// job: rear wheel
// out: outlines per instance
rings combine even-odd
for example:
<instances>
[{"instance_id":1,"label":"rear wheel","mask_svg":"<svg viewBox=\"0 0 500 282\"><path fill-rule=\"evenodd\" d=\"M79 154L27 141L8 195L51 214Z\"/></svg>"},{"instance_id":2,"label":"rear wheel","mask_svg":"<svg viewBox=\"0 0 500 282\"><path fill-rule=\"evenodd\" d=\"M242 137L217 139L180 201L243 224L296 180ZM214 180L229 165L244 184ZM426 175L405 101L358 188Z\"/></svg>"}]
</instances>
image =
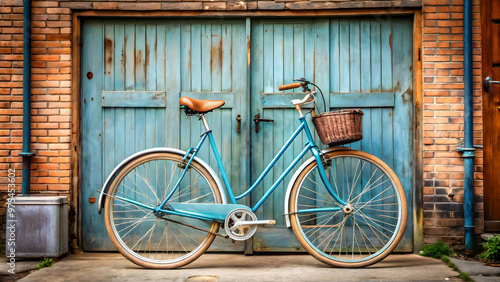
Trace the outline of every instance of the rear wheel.
<instances>
[{"instance_id":1,"label":"rear wheel","mask_svg":"<svg viewBox=\"0 0 500 282\"><path fill-rule=\"evenodd\" d=\"M206 251L213 241L216 235L189 227L180 223L191 225L216 233L220 224L216 222L198 220L179 216L167 216L171 221L157 217L149 207L154 208L161 203L172 190L186 166L180 155L169 153L150 153L134 160L121 169L111 183L105 203L105 217L106 227L111 240L120 253L133 262L141 266L149 268L175 268L183 266L193 261ZM222 199L215 180L202 165L193 160L178 188L174 193L169 203L222 203ZM134 204L120 198L131 199L143 205Z\"/></svg>"},{"instance_id":2,"label":"rear wheel","mask_svg":"<svg viewBox=\"0 0 500 282\"><path fill-rule=\"evenodd\" d=\"M290 202L290 218L293 230L302 246L317 259L333 266L346 267L364 267L380 261L392 252L402 238L406 226L407 210L405 194L399 180L395 174L384 162L372 155L359 151L348 150L328 153L323 156L325 169L331 186L337 195L348 204L344 208L339 207L327 191L320 178L316 162L312 162L301 172L293 186Z\"/></svg>"}]
</instances>

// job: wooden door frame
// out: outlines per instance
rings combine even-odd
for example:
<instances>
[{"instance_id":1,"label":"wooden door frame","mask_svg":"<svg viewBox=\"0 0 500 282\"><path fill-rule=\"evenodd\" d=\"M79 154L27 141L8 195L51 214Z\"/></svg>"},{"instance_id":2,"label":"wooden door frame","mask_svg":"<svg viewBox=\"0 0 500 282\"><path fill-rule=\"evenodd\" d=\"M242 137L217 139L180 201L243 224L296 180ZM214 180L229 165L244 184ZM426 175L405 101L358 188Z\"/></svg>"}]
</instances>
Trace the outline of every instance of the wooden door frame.
<instances>
[{"instance_id":1,"label":"wooden door frame","mask_svg":"<svg viewBox=\"0 0 500 282\"><path fill-rule=\"evenodd\" d=\"M493 77L492 40L492 26L491 28L492 19L491 12L493 7L492 0L481 1L480 7L481 29L481 46L482 50L481 81L488 77L488 76L495 80L500 79ZM487 220L486 215L486 206L483 198L483 205L485 208L483 215L484 223L484 231L500 231L500 221L496 220ZM487 132L486 133L487 128L484 125L488 123L488 116L484 115L484 104L486 95L490 95L483 87L482 92L483 114L483 136L486 136ZM486 196L487 189L489 189L488 175L485 174L483 181L483 195ZM483 162L483 166L488 166L488 162ZM489 146L485 144L483 138L483 145ZM482 172L485 172L484 167Z\"/></svg>"},{"instance_id":2,"label":"wooden door frame","mask_svg":"<svg viewBox=\"0 0 500 282\"><path fill-rule=\"evenodd\" d=\"M343 16L400 15L413 16L413 76L414 98L414 115L413 122L415 127L413 148L414 152L414 164L413 215L414 219L413 234L413 252L419 251L423 243L423 126L422 55L422 13L420 8L403 8L401 9L358 9L294 11L290 10L282 11L144 11L140 12L130 11L101 11L93 10L72 12L72 60L71 129L71 152L70 156L71 166L71 191L69 225L70 246L73 251L81 251L83 244L81 217L82 200L81 193L81 130L81 52L82 20L90 18L121 18L128 17L133 18L156 17L184 18L201 17L249 18L270 17L282 18L287 17L328 17Z\"/></svg>"}]
</instances>

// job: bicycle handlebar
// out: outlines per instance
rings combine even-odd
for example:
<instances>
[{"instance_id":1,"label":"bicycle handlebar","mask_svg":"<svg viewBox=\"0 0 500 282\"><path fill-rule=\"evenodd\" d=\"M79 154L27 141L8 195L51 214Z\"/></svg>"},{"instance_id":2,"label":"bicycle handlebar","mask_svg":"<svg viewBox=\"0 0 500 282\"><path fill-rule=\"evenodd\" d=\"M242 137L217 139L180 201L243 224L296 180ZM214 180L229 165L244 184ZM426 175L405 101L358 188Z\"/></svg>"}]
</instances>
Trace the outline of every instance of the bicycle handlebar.
<instances>
[{"instance_id":1,"label":"bicycle handlebar","mask_svg":"<svg viewBox=\"0 0 500 282\"><path fill-rule=\"evenodd\" d=\"M298 88L302 86L302 83L298 82L296 83L294 83L282 85L281 85L277 88L281 91L285 90Z\"/></svg>"}]
</instances>

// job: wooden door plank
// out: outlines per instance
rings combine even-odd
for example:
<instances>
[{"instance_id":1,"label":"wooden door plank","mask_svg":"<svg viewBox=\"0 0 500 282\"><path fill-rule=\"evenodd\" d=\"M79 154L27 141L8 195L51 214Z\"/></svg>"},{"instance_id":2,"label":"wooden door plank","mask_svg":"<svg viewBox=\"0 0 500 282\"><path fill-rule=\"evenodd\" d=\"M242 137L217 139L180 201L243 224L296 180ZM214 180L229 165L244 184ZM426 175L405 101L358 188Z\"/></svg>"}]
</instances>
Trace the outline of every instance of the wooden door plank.
<instances>
[{"instance_id":1,"label":"wooden door plank","mask_svg":"<svg viewBox=\"0 0 500 282\"><path fill-rule=\"evenodd\" d=\"M392 57L393 59L392 53L393 51L391 21L382 21L380 29L381 29L381 40L380 38L381 44L381 83L382 91L392 91L393 87L392 80L392 70L393 64Z\"/></svg>"},{"instance_id":2,"label":"wooden door plank","mask_svg":"<svg viewBox=\"0 0 500 282\"><path fill-rule=\"evenodd\" d=\"M340 85L339 92L349 92L350 90L349 76L350 72L349 57L348 55L350 51L349 36L349 32L350 24L348 19L340 19L339 34L339 42L340 46L339 61L339 66L340 74L339 79Z\"/></svg>"},{"instance_id":3,"label":"wooden door plank","mask_svg":"<svg viewBox=\"0 0 500 282\"><path fill-rule=\"evenodd\" d=\"M315 70L314 66L316 53L315 38L316 40L316 27L314 23L304 24L304 44L303 42L304 48L304 77L313 82L315 82Z\"/></svg>"},{"instance_id":4,"label":"wooden door plank","mask_svg":"<svg viewBox=\"0 0 500 282\"><path fill-rule=\"evenodd\" d=\"M103 169L103 174L105 178L111 173L115 166L115 130L116 132L115 125L115 110L112 108L103 110L104 127L103 130L103 152L104 156Z\"/></svg>"},{"instance_id":5,"label":"wooden door plank","mask_svg":"<svg viewBox=\"0 0 500 282\"><path fill-rule=\"evenodd\" d=\"M160 107L165 107L166 103L166 91L102 91L102 96L101 103L103 107L153 107L151 108ZM156 84L154 87L149 88L156 88ZM155 84L157 82L152 82Z\"/></svg>"},{"instance_id":6,"label":"wooden door plank","mask_svg":"<svg viewBox=\"0 0 500 282\"><path fill-rule=\"evenodd\" d=\"M146 46L146 32L144 24L137 24L135 31L136 31L135 38L135 50L134 48L135 56L135 90L145 90L146 78L146 64L145 60Z\"/></svg>"},{"instance_id":7,"label":"wooden door plank","mask_svg":"<svg viewBox=\"0 0 500 282\"><path fill-rule=\"evenodd\" d=\"M285 84L290 82L283 82L291 79L284 77L284 61L288 58L284 58L284 25L280 24L274 24L273 27L273 66L272 64L273 70L273 79L272 92L278 91L278 86Z\"/></svg>"},{"instance_id":8,"label":"wooden door plank","mask_svg":"<svg viewBox=\"0 0 500 282\"><path fill-rule=\"evenodd\" d=\"M488 0L486 1L482 1L481 5L482 7L485 3L483 2L490 2L491 8L491 19L494 20L500 20L500 2L495 0Z\"/></svg>"},{"instance_id":9,"label":"wooden door plank","mask_svg":"<svg viewBox=\"0 0 500 282\"><path fill-rule=\"evenodd\" d=\"M114 58L115 56L114 63L114 85L113 90L125 90L125 85L124 83L125 77L124 78L125 73L125 49L124 51L125 45L125 26L121 24L117 24L119 25L114 25Z\"/></svg>"},{"instance_id":10,"label":"wooden door plank","mask_svg":"<svg viewBox=\"0 0 500 282\"><path fill-rule=\"evenodd\" d=\"M283 26L283 42L284 46L283 61L283 73L284 77L283 79L285 84L292 83L292 79L297 78L301 77L294 77L294 68L293 64L294 60L293 55L293 49L290 40L294 35L293 24L285 23ZM280 91L284 93L289 93L293 92L293 90Z\"/></svg>"},{"instance_id":11,"label":"wooden door plank","mask_svg":"<svg viewBox=\"0 0 500 282\"><path fill-rule=\"evenodd\" d=\"M264 88L263 77L264 62L263 59L263 48L264 28L262 23L256 21L252 23L251 34L251 86L252 84L250 97L252 106L251 119L252 119L256 113L263 117L263 111L260 105L260 90ZM253 120L248 120L251 124L250 129L252 138L251 147L251 156L252 160L251 173L251 181L254 181L260 175L262 167L264 168L264 139L262 131L258 133L255 133L255 127ZM263 185L259 185L252 194L250 203L253 204L257 202L259 198L259 195L263 195L264 190ZM262 210L256 212L257 218L262 218Z\"/></svg>"},{"instance_id":12,"label":"wooden door plank","mask_svg":"<svg viewBox=\"0 0 500 282\"><path fill-rule=\"evenodd\" d=\"M284 127L286 127L284 116L284 112L291 110L277 109L273 109L274 120L273 129L274 137L273 141L274 145L273 156L281 149L283 145L287 140L284 140ZM283 213L284 209L283 202L286 186L285 183L282 182L276 189L269 201L270 206L272 206L271 214L271 218L276 220L276 227L282 227L284 222L283 217L278 215ZM284 156L279 159L274 168L274 177L273 179L274 181L281 176L284 171L288 167L289 163L285 163ZM291 155L290 152L286 152L286 155Z\"/></svg>"},{"instance_id":13,"label":"wooden door plank","mask_svg":"<svg viewBox=\"0 0 500 282\"><path fill-rule=\"evenodd\" d=\"M103 154L104 158L103 163L103 176L106 177L113 169L115 165L115 145L115 113L114 109L103 109L103 145ZM104 85L103 90L113 90L115 84L114 80L115 74L114 68L115 62L115 52L114 54L115 46L115 26L107 21L103 26L104 30L104 71L103 75ZM105 101L104 93L102 93L102 101Z\"/></svg>"},{"instance_id":14,"label":"wooden door plank","mask_svg":"<svg viewBox=\"0 0 500 282\"><path fill-rule=\"evenodd\" d=\"M304 58L305 60L304 37L304 24L298 23L293 25L293 37L287 37L286 39L289 43L284 43L288 46L293 46L293 77L298 78L305 77L305 65ZM300 153L303 147L305 135L303 133L300 137L299 135L293 145L293 155L296 156ZM295 117L295 124L294 128L298 128L299 124L297 117ZM302 88L298 88L293 90L293 92L298 93L302 92Z\"/></svg>"},{"instance_id":15,"label":"wooden door plank","mask_svg":"<svg viewBox=\"0 0 500 282\"><path fill-rule=\"evenodd\" d=\"M263 27L263 67L262 71L263 79L263 92L273 92L273 72L274 68L273 65L273 54L274 56L273 47L273 24L264 24Z\"/></svg>"},{"instance_id":16,"label":"wooden door plank","mask_svg":"<svg viewBox=\"0 0 500 282\"><path fill-rule=\"evenodd\" d=\"M126 24L125 27L125 50L124 54L125 60L125 90L135 90L135 51L134 53L135 47L135 24Z\"/></svg>"},{"instance_id":17,"label":"wooden door plank","mask_svg":"<svg viewBox=\"0 0 500 282\"><path fill-rule=\"evenodd\" d=\"M102 89L103 85L103 75L98 75L104 72L104 61L103 26L101 21L93 21L91 22L86 22L83 27L83 38L87 46L92 46L95 48L82 48L82 65L81 77L82 85L82 99L81 103L82 111L81 131L82 143L82 173L81 186L86 188L81 190L82 202L82 223L83 226L95 226L89 230L86 230L85 236L83 240L83 248L88 249L103 249L109 241L104 225L96 225L93 223L102 221L102 216L98 214L96 207L88 203L88 197L96 197L96 190L100 189L103 182L102 151L102 135L101 122L95 121L102 121L102 111L99 104L101 92L96 89ZM90 79L86 78L89 72L96 74ZM89 172L96 172L90 176Z\"/></svg>"},{"instance_id":18,"label":"wooden door plank","mask_svg":"<svg viewBox=\"0 0 500 282\"><path fill-rule=\"evenodd\" d=\"M193 91L202 91L202 54L201 47L202 45L201 36L202 24L191 24L191 54L190 59L191 65L191 69L185 70L191 73L191 79L189 89ZM189 68L189 64L187 67Z\"/></svg>"},{"instance_id":19,"label":"wooden door plank","mask_svg":"<svg viewBox=\"0 0 500 282\"><path fill-rule=\"evenodd\" d=\"M350 75L349 79L350 83L350 92L360 92L361 88L361 72L360 57L361 53L360 44L360 23L359 19L355 18L356 19L350 19L349 28L349 51L348 55L349 59Z\"/></svg>"},{"instance_id":20,"label":"wooden door plank","mask_svg":"<svg viewBox=\"0 0 500 282\"><path fill-rule=\"evenodd\" d=\"M412 44L413 40L411 31L413 26L410 19L402 18L397 18L392 20L392 34L393 42L399 42L392 45L393 61L398 63L393 64L393 88L396 94L395 107L393 123L394 128L393 131L394 137L393 154L388 158L383 160L390 164L393 159L393 169L400 180L406 193L408 209L411 211L413 207L413 171L408 160L411 160L413 156L413 128L412 124L413 118L413 93L412 80L413 76L412 69ZM400 244L400 249L411 250L412 241L413 217L409 216L407 222L407 227L405 235ZM387 113L386 117L389 120L393 118Z\"/></svg>"},{"instance_id":21,"label":"wooden door plank","mask_svg":"<svg viewBox=\"0 0 500 282\"><path fill-rule=\"evenodd\" d=\"M219 24L212 24L211 46L212 44L211 53L211 78L212 84L211 91L222 91L222 71L223 51L222 30L222 26Z\"/></svg>"},{"instance_id":22,"label":"wooden door plank","mask_svg":"<svg viewBox=\"0 0 500 282\"><path fill-rule=\"evenodd\" d=\"M249 184L247 180L248 171L249 167L247 163L249 160L248 135L250 120L248 117L250 109L248 102L250 98L246 91L250 83L247 79L247 54L243 50L247 50L246 37L246 26L244 21L231 25L231 33L228 32L228 37L231 37L232 49L224 46L225 50L230 50L232 55L231 60L231 68L227 73L231 75L231 80L227 86L223 86L223 90L230 89L236 93L238 93L235 98L233 106L235 110L232 113L231 120L236 121L238 113L242 119L241 124L241 132L237 134L237 123L233 121L232 132L232 146L233 150L231 155L233 159L232 162L232 170L233 174L231 183L235 194L239 195L244 192ZM244 204L244 199L239 202Z\"/></svg>"},{"instance_id":23,"label":"wooden door plank","mask_svg":"<svg viewBox=\"0 0 500 282\"><path fill-rule=\"evenodd\" d=\"M271 89L274 91L278 90L279 85L283 84L283 68L284 60L283 55L284 41L284 28L283 24L276 23L272 25L273 31L272 33L273 39L272 49L273 55L271 66L273 70L273 80ZM278 109L273 109L274 123L272 126L274 132L273 149L273 155L280 150L283 143L285 122L286 122L284 115L285 111ZM283 184L281 184L275 191L269 200L273 203L265 205L271 209L270 215L276 220L276 226L282 226L283 222L282 217L275 216L283 211L283 204L281 199L283 199ZM285 158L291 154L285 154L276 164L273 170L274 178L278 177L283 173L287 158Z\"/></svg>"},{"instance_id":24,"label":"wooden door plank","mask_svg":"<svg viewBox=\"0 0 500 282\"><path fill-rule=\"evenodd\" d=\"M497 203L500 203L500 177L497 175L500 170L500 162L498 158L498 150L500 147L500 138L499 138L493 134L490 137L491 146L487 153L489 162L490 160L490 169L492 174L494 174L490 183L491 187L487 187L491 192L487 194L485 192L485 197L492 195L491 205L492 209L492 212L489 219L495 220L496 222L491 229L496 231L500 231L500 205ZM498 133L500 126L500 85L494 85L489 93L489 108L491 120L488 122L489 132L494 132ZM496 80L500 80L500 68L495 65L492 69L492 77ZM493 43L499 45L493 45L492 50L500 50L500 45L498 41Z\"/></svg>"},{"instance_id":25,"label":"wooden door plank","mask_svg":"<svg viewBox=\"0 0 500 282\"><path fill-rule=\"evenodd\" d=\"M114 70L114 60L115 62L114 53L114 46L115 42L114 33L115 33L114 29L114 25L110 24L105 24L104 27L104 90L109 90L113 89L114 85L114 79L115 75Z\"/></svg>"},{"instance_id":26,"label":"wooden door plank","mask_svg":"<svg viewBox=\"0 0 500 282\"><path fill-rule=\"evenodd\" d=\"M157 64L158 60L157 47L158 47L157 40L157 29L156 31L157 25L155 24L147 24L145 27L145 38L146 36L145 45L145 71L146 75L145 80L145 89L151 91L157 90L156 88L158 75L157 70Z\"/></svg>"},{"instance_id":27,"label":"wooden door plank","mask_svg":"<svg viewBox=\"0 0 500 282\"><path fill-rule=\"evenodd\" d=\"M155 49L157 62L156 63L156 91L166 91L166 73L167 63L166 40L166 25L167 24L163 23L156 26L156 38L155 42L156 46Z\"/></svg>"},{"instance_id":28,"label":"wooden door plank","mask_svg":"<svg viewBox=\"0 0 500 282\"><path fill-rule=\"evenodd\" d=\"M174 105L173 107L169 107L165 114L165 124L168 124L168 128L165 132L166 147L181 148L179 137L183 137L180 133L180 129L181 123L180 119L181 115L180 108L177 106L179 102L179 93L181 90L183 80L184 68L181 68L181 60L185 54L181 47L184 47L183 42L185 35L181 37L181 30L183 27L177 23L166 23L165 50L168 50L168 55L166 56L166 60L168 67L165 71L166 91L167 105Z\"/></svg>"},{"instance_id":29,"label":"wooden door plank","mask_svg":"<svg viewBox=\"0 0 500 282\"><path fill-rule=\"evenodd\" d=\"M155 91L165 91L165 101L167 101L166 84L167 53L166 48L166 26L165 21L156 25L155 51L156 69L155 68L156 76L156 84ZM165 136L169 131L172 134L170 123L167 127L165 121L167 111L174 111L173 109L166 110L166 106L161 109L155 109L155 124L156 126L155 147L161 147L166 146L166 141ZM174 103L172 108L178 109Z\"/></svg>"},{"instance_id":30,"label":"wooden door plank","mask_svg":"<svg viewBox=\"0 0 500 282\"><path fill-rule=\"evenodd\" d=\"M233 42L233 40L237 41L237 37L241 37L243 35L239 34L233 37L232 30L232 24L222 24L221 34L222 40L222 48L220 54L222 60L221 65L221 91L231 91L232 89L233 74L232 71L232 65L235 64L233 58L236 54L233 55L233 43L236 45L236 42ZM247 48L238 49L234 48L234 53L242 52ZM241 26L241 22L239 25Z\"/></svg>"},{"instance_id":31,"label":"wooden door plank","mask_svg":"<svg viewBox=\"0 0 500 282\"><path fill-rule=\"evenodd\" d=\"M315 89L318 91L316 103L317 103L319 111L329 111L330 103L329 97L326 97L330 91L330 84L329 80L330 74L329 70L333 70L335 67L331 69L330 66L330 48L331 48L329 35L330 19L316 19L315 32L314 47L315 45L314 79L315 83L322 89L326 104L325 106L318 89Z\"/></svg>"},{"instance_id":32,"label":"wooden door plank","mask_svg":"<svg viewBox=\"0 0 500 282\"><path fill-rule=\"evenodd\" d=\"M341 49L340 40L340 23L338 19L331 19L330 22L329 32L330 46L330 86L331 92L340 92L340 47ZM328 91L324 93L329 93Z\"/></svg>"},{"instance_id":33,"label":"wooden door plank","mask_svg":"<svg viewBox=\"0 0 500 282\"><path fill-rule=\"evenodd\" d=\"M192 28L191 24L182 24L180 32L180 47L181 59L179 63L179 67L181 75L180 80L180 90L185 91L190 91L192 86L191 85L192 63L191 59L192 51L191 36ZM191 130L187 129L191 128L191 122L192 118L181 115L179 120L180 124L179 131L180 138L179 145L182 150L186 150L192 146L190 143L191 139ZM177 96L176 103L178 103L178 93L171 93ZM166 38L168 39L176 40L175 36L170 38Z\"/></svg>"},{"instance_id":34,"label":"wooden door plank","mask_svg":"<svg viewBox=\"0 0 500 282\"><path fill-rule=\"evenodd\" d=\"M362 93L358 92L344 93L335 93L330 93L331 106L341 108L358 108L379 107L377 108L386 107L395 107L395 94L392 92L372 92Z\"/></svg>"},{"instance_id":35,"label":"wooden door plank","mask_svg":"<svg viewBox=\"0 0 500 282\"><path fill-rule=\"evenodd\" d=\"M493 22L492 24L491 22L491 40L492 48L493 52L491 52L492 60L492 65L496 65L500 64L500 54L499 49L495 49L500 47L500 23ZM500 78L494 78L494 80L498 80Z\"/></svg>"},{"instance_id":36,"label":"wooden door plank","mask_svg":"<svg viewBox=\"0 0 500 282\"><path fill-rule=\"evenodd\" d=\"M382 75L381 66L382 66L381 61L381 39L380 22L375 19L371 19L370 24L370 49L371 69L370 73L371 79L371 91L377 92L381 90L381 73Z\"/></svg>"},{"instance_id":37,"label":"wooden door plank","mask_svg":"<svg viewBox=\"0 0 500 282\"><path fill-rule=\"evenodd\" d=\"M370 92L371 90L371 45L370 20L362 20L360 23L360 84L360 92Z\"/></svg>"},{"instance_id":38,"label":"wooden door plank","mask_svg":"<svg viewBox=\"0 0 500 282\"><path fill-rule=\"evenodd\" d=\"M201 66L202 64L201 71L201 80L202 84L201 91L210 91L212 88L211 69L211 65L212 35L212 24L205 24L200 28L202 29L201 36Z\"/></svg>"},{"instance_id":39,"label":"wooden door plank","mask_svg":"<svg viewBox=\"0 0 500 282\"><path fill-rule=\"evenodd\" d=\"M294 78L305 77L305 64L306 66L305 57L305 35L304 24L294 24L294 36L287 40L293 40L293 64ZM302 90L299 88L294 90L294 92L298 92ZM312 78L307 78L310 79Z\"/></svg>"}]
</instances>

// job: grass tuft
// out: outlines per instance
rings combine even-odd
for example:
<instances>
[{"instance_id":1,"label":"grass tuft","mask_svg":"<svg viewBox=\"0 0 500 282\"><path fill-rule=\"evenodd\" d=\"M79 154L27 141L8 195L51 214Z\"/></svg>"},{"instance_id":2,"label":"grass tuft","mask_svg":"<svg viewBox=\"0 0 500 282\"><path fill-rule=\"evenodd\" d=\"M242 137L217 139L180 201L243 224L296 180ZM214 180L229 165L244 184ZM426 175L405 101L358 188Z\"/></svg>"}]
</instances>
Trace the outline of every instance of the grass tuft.
<instances>
[{"instance_id":1,"label":"grass tuft","mask_svg":"<svg viewBox=\"0 0 500 282\"><path fill-rule=\"evenodd\" d=\"M466 273L462 272L461 271L460 276L464 281L472 281L470 282L475 281Z\"/></svg>"},{"instance_id":2,"label":"grass tuft","mask_svg":"<svg viewBox=\"0 0 500 282\"><path fill-rule=\"evenodd\" d=\"M435 242L437 243L422 246L422 249L419 254L423 256L430 257L438 259L440 259L444 256L450 256L452 252L448 244L441 241Z\"/></svg>"},{"instance_id":3,"label":"grass tuft","mask_svg":"<svg viewBox=\"0 0 500 282\"><path fill-rule=\"evenodd\" d=\"M36 268L35 266L34 270L38 270L45 267L49 267L53 265L54 264L54 260L50 258L44 258L42 262L40 262L40 263Z\"/></svg>"}]
</instances>

